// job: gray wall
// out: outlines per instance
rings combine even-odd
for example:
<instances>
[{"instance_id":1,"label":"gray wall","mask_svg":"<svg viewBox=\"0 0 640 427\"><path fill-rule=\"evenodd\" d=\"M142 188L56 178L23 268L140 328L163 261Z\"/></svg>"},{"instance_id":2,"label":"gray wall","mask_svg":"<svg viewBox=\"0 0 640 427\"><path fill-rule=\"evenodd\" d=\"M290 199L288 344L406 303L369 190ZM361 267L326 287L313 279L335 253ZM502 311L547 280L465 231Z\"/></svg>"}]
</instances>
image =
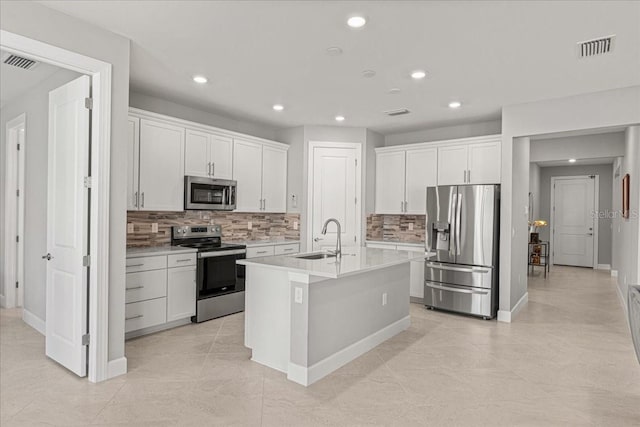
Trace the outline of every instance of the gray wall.
<instances>
[{"instance_id":1,"label":"gray wall","mask_svg":"<svg viewBox=\"0 0 640 427\"><path fill-rule=\"evenodd\" d=\"M241 121L225 117L198 109L193 108L163 99L132 91L129 95L129 106L149 111L203 124L243 133L272 140L275 139L275 128L249 121Z\"/></svg>"},{"instance_id":2,"label":"gray wall","mask_svg":"<svg viewBox=\"0 0 640 427\"><path fill-rule=\"evenodd\" d=\"M582 159L591 159L619 157L624 155L625 145L625 135L623 131L619 132L566 137L531 141L531 162L541 162L561 160L567 160L571 158Z\"/></svg>"},{"instance_id":3,"label":"gray wall","mask_svg":"<svg viewBox=\"0 0 640 427\"><path fill-rule=\"evenodd\" d=\"M50 91L78 77L77 73L62 69L7 105L0 112L0 150L3 154L2 164L4 165L4 155L6 147L6 123L22 113L26 113L25 145L25 183L24 200L25 204L24 235L24 308L42 320L46 320L46 264L42 262L41 255L47 253L47 223L48 133L48 96ZM0 257L4 263L4 255L0 251Z\"/></svg>"},{"instance_id":4,"label":"gray wall","mask_svg":"<svg viewBox=\"0 0 640 427\"><path fill-rule=\"evenodd\" d=\"M424 142L462 138L488 135L501 134L501 120L496 120L443 127L393 134L389 134L385 136L385 145L388 146Z\"/></svg>"},{"instance_id":5,"label":"gray wall","mask_svg":"<svg viewBox=\"0 0 640 427\"><path fill-rule=\"evenodd\" d=\"M123 173L122 165L126 164L127 134L127 117L129 86L129 61L130 43L128 39L33 2L2 2L0 20L1 29L92 57L112 64L111 133L111 150L109 232L109 337L108 344L109 360L117 359L124 356L124 304L126 237L126 173Z\"/></svg>"},{"instance_id":6,"label":"gray wall","mask_svg":"<svg viewBox=\"0 0 640 427\"><path fill-rule=\"evenodd\" d=\"M533 206L529 206L530 211L530 216L533 220L540 219L540 196L541 198L540 190L540 167L534 163L530 163L529 184L529 192L531 193L532 197Z\"/></svg>"},{"instance_id":7,"label":"gray wall","mask_svg":"<svg viewBox=\"0 0 640 427\"><path fill-rule=\"evenodd\" d=\"M583 165L552 167L544 167L540 168L540 217L550 222L551 214L551 208L550 204L551 194L551 178L563 176L595 175L599 175L599 210L603 211L607 210L611 211L613 207L612 200L612 164L605 165ZM598 220L598 264L611 264L612 254L612 241L611 218L602 218ZM540 229L540 235L542 240L550 240L550 227L545 227Z\"/></svg>"}]
</instances>

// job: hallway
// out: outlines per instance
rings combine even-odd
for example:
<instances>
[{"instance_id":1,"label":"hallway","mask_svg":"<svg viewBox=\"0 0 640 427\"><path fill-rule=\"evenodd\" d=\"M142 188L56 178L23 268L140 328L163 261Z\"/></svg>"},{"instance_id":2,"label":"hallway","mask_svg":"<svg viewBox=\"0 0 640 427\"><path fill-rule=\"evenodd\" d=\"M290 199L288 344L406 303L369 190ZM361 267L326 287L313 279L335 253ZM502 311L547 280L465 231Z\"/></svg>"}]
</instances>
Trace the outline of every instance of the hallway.
<instances>
[{"instance_id":1,"label":"hallway","mask_svg":"<svg viewBox=\"0 0 640 427\"><path fill-rule=\"evenodd\" d=\"M196 325L190 325L126 342L129 374L97 385L75 377L44 357L44 338L21 321L18 310L2 310L0 317L0 422L3 426L68 425L248 425L280 426L329 425L539 426L594 425L629 426L640 424L640 370L614 283L607 272L556 266L548 278L529 277L529 303L511 325L425 310L421 305L411 304L412 327L308 388L287 381L284 375L251 362L248 351L242 346L243 314L239 314Z\"/></svg>"}]
</instances>

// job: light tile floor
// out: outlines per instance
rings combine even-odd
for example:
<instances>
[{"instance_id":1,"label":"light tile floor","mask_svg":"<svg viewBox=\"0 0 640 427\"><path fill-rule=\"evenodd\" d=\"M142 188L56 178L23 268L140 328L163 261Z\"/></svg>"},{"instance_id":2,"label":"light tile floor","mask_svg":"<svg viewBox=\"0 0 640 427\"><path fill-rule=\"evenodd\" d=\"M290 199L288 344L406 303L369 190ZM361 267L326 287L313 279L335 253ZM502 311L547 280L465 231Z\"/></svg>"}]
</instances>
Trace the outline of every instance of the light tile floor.
<instances>
[{"instance_id":1,"label":"light tile floor","mask_svg":"<svg viewBox=\"0 0 640 427\"><path fill-rule=\"evenodd\" d=\"M603 272L574 268L556 267L547 280L537 277L530 280L528 305L512 325L429 311L418 305L411 306L412 327L307 389L286 380L284 375L249 361L250 352L243 347L243 314L235 315L197 325L191 325L126 342L129 374L95 386L72 375L44 357L44 338L23 323L17 310L0 311L0 422L3 426L72 425L249 425L280 426L330 425L539 426L596 425L609 426L640 425L640 366L634 356L630 337L613 281Z\"/></svg>"}]
</instances>

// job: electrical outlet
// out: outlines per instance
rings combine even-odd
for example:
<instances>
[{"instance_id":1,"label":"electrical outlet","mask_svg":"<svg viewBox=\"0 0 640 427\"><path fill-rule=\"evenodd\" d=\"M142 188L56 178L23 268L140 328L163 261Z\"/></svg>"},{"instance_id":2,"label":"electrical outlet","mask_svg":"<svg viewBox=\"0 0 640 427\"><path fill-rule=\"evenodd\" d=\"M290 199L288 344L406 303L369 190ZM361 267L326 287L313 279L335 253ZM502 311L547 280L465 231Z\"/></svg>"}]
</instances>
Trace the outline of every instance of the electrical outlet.
<instances>
[{"instance_id":1,"label":"electrical outlet","mask_svg":"<svg viewBox=\"0 0 640 427\"><path fill-rule=\"evenodd\" d=\"M302 304L303 302L303 289L299 287L295 287L294 297L295 303Z\"/></svg>"},{"instance_id":2,"label":"electrical outlet","mask_svg":"<svg viewBox=\"0 0 640 427\"><path fill-rule=\"evenodd\" d=\"M293 228L294 230L298 230L299 226L299 225L298 221L294 221Z\"/></svg>"},{"instance_id":3,"label":"electrical outlet","mask_svg":"<svg viewBox=\"0 0 640 427\"><path fill-rule=\"evenodd\" d=\"M127 233L132 234L130 233L134 233L135 229L134 231L134 224L132 223L128 223L127 226Z\"/></svg>"},{"instance_id":4,"label":"electrical outlet","mask_svg":"<svg viewBox=\"0 0 640 427\"><path fill-rule=\"evenodd\" d=\"M252 223L250 220L247 225L247 229L250 230L252 230Z\"/></svg>"},{"instance_id":5,"label":"electrical outlet","mask_svg":"<svg viewBox=\"0 0 640 427\"><path fill-rule=\"evenodd\" d=\"M382 306L386 306L387 304L387 294L386 292L382 294Z\"/></svg>"},{"instance_id":6,"label":"electrical outlet","mask_svg":"<svg viewBox=\"0 0 640 427\"><path fill-rule=\"evenodd\" d=\"M409 231L413 231L414 229L414 223L409 223L408 225L408 229Z\"/></svg>"},{"instance_id":7,"label":"electrical outlet","mask_svg":"<svg viewBox=\"0 0 640 427\"><path fill-rule=\"evenodd\" d=\"M158 223L152 223L151 226L151 232L154 233L158 233Z\"/></svg>"}]
</instances>

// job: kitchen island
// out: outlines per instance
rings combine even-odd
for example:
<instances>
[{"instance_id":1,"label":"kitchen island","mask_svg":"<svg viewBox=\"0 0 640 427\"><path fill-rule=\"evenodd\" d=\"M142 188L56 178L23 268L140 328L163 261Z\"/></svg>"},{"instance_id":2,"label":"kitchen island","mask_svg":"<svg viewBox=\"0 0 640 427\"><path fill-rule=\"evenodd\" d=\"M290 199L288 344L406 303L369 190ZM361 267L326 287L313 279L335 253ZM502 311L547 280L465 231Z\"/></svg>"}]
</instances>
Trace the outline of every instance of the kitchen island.
<instances>
[{"instance_id":1,"label":"kitchen island","mask_svg":"<svg viewBox=\"0 0 640 427\"><path fill-rule=\"evenodd\" d=\"M252 350L252 360L285 373L290 380L308 386L409 327L409 282L410 262L426 257L423 253L367 248L347 248L341 257L304 259L313 253L248 259L237 262L246 266L245 323L245 346Z\"/></svg>"}]
</instances>

